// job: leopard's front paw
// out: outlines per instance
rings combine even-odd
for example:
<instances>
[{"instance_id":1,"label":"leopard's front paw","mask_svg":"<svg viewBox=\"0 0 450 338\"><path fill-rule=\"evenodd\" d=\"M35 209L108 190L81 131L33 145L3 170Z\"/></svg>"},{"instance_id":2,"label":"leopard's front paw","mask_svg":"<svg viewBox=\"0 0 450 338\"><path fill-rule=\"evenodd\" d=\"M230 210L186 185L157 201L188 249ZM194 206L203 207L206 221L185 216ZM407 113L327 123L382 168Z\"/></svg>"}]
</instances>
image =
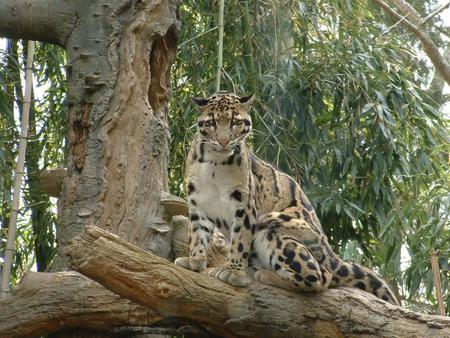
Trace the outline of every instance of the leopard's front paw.
<instances>
[{"instance_id":1,"label":"leopard's front paw","mask_svg":"<svg viewBox=\"0 0 450 338\"><path fill-rule=\"evenodd\" d=\"M225 267L221 268L217 268L209 269L207 271L208 274L217 278L225 282L234 286L243 287L247 286L250 282L248 278L245 270L239 270L233 269L229 267Z\"/></svg>"},{"instance_id":2,"label":"leopard's front paw","mask_svg":"<svg viewBox=\"0 0 450 338\"><path fill-rule=\"evenodd\" d=\"M179 266L181 266L187 269L198 272L201 272L206 269L207 261L206 257L202 256L198 256L196 257L180 257L176 259L174 263Z\"/></svg>"}]
</instances>

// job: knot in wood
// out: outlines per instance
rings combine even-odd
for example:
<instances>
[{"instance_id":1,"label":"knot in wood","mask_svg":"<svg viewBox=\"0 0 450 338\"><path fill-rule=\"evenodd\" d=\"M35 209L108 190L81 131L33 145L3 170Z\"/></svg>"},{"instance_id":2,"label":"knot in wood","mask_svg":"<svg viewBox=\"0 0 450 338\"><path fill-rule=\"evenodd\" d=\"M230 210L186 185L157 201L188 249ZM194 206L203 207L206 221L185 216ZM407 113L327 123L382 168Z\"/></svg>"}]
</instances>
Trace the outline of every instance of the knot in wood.
<instances>
[{"instance_id":1,"label":"knot in wood","mask_svg":"<svg viewBox=\"0 0 450 338\"><path fill-rule=\"evenodd\" d=\"M162 282L156 286L156 293L157 297L161 298L166 299L172 296L174 292L174 288L172 285Z\"/></svg>"}]
</instances>

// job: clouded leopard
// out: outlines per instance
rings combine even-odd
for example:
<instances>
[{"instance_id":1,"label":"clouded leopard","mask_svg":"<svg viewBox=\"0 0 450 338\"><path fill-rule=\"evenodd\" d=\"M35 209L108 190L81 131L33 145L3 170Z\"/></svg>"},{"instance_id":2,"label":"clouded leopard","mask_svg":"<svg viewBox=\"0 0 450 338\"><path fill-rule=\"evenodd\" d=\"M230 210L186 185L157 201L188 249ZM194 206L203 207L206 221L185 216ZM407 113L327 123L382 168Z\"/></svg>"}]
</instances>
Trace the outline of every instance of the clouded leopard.
<instances>
[{"instance_id":1,"label":"clouded leopard","mask_svg":"<svg viewBox=\"0 0 450 338\"><path fill-rule=\"evenodd\" d=\"M190 225L190 256L177 258L176 264L195 271L202 271L206 268L208 244L214 228L218 228L231 243L225 266L211 270L211 274L225 282L237 286L245 286L249 282L246 271L250 267L256 270L253 277L258 281L290 290L314 291L342 285L355 287L365 290L390 303L399 304L387 284L372 271L358 264L343 261L332 250L311 204L299 185L288 175L278 170L252 153L245 140L251 131L252 125L249 112L254 95L240 97L233 93L219 92L208 98L193 98L199 109L198 130L186 161L186 186L188 197Z\"/></svg>"}]
</instances>

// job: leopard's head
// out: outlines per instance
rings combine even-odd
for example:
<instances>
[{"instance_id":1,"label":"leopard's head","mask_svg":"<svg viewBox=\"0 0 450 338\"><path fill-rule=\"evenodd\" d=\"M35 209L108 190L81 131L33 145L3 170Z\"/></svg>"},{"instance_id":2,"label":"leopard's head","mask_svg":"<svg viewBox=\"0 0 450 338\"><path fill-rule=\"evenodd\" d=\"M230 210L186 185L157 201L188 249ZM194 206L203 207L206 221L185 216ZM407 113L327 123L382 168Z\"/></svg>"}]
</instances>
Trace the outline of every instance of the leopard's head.
<instances>
[{"instance_id":1,"label":"leopard's head","mask_svg":"<svg viewBox=\"0 0 450 338\"><path fill-rule=\"evenodd\" d=\"M203 142L208 142L216 151L227 151L232 149L249 135L252 127L251 119L249 112L254 98L254 94L242 97L230 92L219 92L207 98L196 97L192 98L193 102L198 106L200 113L198 119L198 130Z\"/></svg>"}]
</instances>

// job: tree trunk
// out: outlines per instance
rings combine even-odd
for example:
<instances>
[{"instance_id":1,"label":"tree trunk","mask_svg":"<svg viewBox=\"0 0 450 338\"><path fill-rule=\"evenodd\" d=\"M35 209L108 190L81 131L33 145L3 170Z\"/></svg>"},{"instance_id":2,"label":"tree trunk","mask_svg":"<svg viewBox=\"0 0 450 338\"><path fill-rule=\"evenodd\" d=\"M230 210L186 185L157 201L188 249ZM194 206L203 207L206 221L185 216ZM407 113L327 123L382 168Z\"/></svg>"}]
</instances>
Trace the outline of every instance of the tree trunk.
<instances>
[{"instance_id":1,"label":"tree trunk","mask_svg":"<svg viewBox=\"0 0 450 338\"><path fill-rule=\"evenodd\" d=\"M170 68L175 56L178 28L174 2L166 1L119 2L83 1L85 6L78 8L80 20L65 44L68 56L67 72L68 84L69 134L69 157L67 165L68 175L64 181L60 204L60 220L62 224L58 237L59 248L64 248L68 240L81 233L86 224L94 223L143 248L147 248L152 236L151 228L154 223L161 223L162 216L159 201L161 193L167 190L167 171L169 130L166 116L169 85Z\"/></svg>"},{"instance_id":2,"label":"tree trunk","mask_svg":"<svg viewBox=\"0 0 450 338\"><path fill-rule=\"evenodd\" d=\"M0 36L38 40L57 44L66 48L68 61L66 65L68 88L67 92L69 149L67 175L64 179L59 203L58 252L62 250L70 239L82 232L86 224L94 223L145 249L154 247L154 241L170 247L170 236L160 237L161 224L167 223L167 216L160 204L160 195L168 190L167 167L170 135L167 120L167 104L169 92L170 68L175 58L179 27L177 0L134 0L130 1L114 0L77 0L71 1L49 0L34 1L22 0L5 0L0 2ZM53 271L67 269L62 255L58 255L53 264ZM168 256L170 251L162 251L162 256Z\"/></svg>"},{"instance_id":3,"label":"tree trunk","mask_svg":"<svg viewBox=\"0 0 450 338\"><path fill-rule=\"evenodd\" d=\"M59 44L65 47L68 57L67 69L68 89L67 98L69 114L69 156L60 204L58 243L60 250L74 236L80 234L86 224L95 223L144 248L148 247L153 238L152 226L163 221L159 200L161 193L168 190L167 173L169 134L167 115L170 69L175 57L179 27L176 0L148 1L108 1L94 0L62 1L47 0L36 2L10 0L0 2L0 9L4 19L0 21L0 35L35 39Z\"/></svg>"},{"instance_id":4,"label":"tree trunk","mask_svg":"<svg viewBox=\"0 0 450 338\"><path fill-rule=\"evenodd\" d=\"M305 294L297 294L258 283L253 283L247 288L235 288L212 277L187 270L140 249L114 235L94 226L88 226L82 235L72 240L66 248L72 268L97 281L115 293L155 310L164 317L176 317L201 323L215 333L223 336L276 337L409 337L450 337L450 319L442 316L422 315L394 306L356 289L331 289L321 293Z\"/></svg>"}]
</instances>

